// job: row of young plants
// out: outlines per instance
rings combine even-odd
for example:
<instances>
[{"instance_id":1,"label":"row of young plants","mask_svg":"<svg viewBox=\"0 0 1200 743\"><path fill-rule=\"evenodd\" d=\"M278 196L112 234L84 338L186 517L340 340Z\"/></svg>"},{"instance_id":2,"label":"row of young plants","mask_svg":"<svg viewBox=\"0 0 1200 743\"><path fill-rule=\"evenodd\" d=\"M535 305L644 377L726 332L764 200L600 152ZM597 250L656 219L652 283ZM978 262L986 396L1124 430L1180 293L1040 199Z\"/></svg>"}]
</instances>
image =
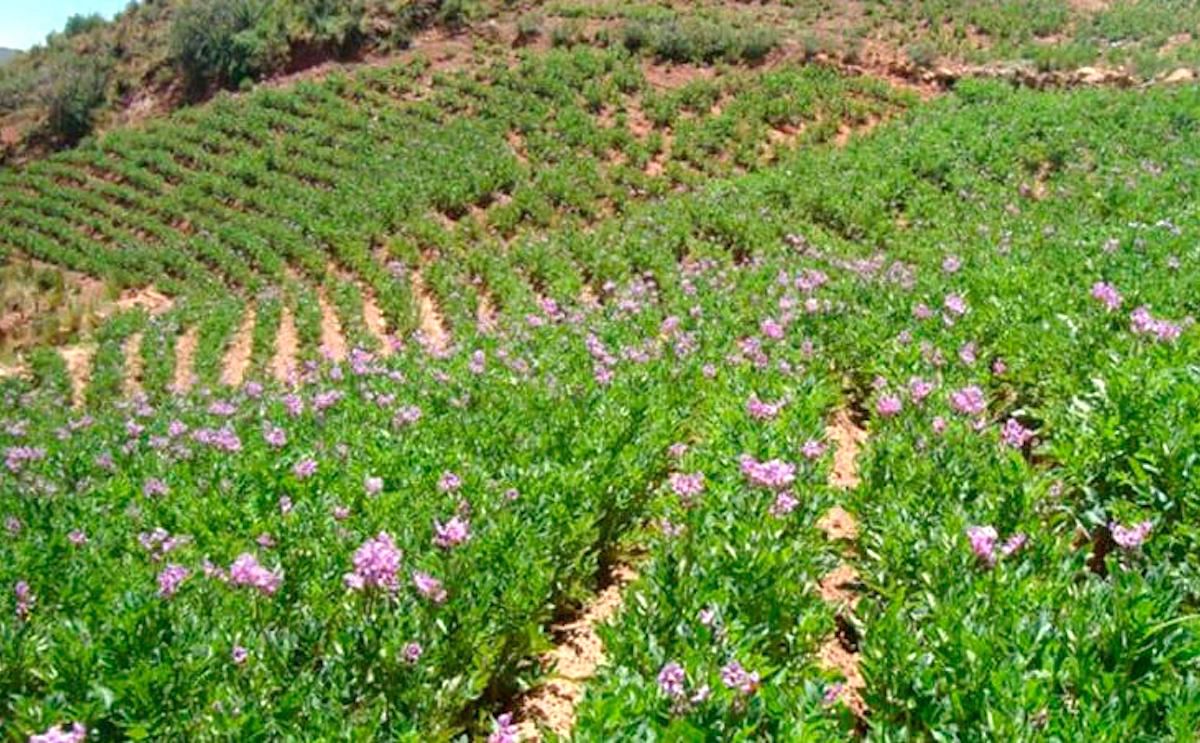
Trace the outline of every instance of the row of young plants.
<instances>
[{"instance_id":1,"label":"row of young plants","mask_svg":"<svg viewBox=\"0 0 1200 743\"><path fill-rule=\"evenodd\" d=\"M578 49L525 58L516 67L496 66L480 73L482 81L463 73L423 81L421 64L373 70L283 92L270 90L185 111L139 130L116 132L86 147L5 175L3 236L12 249L129 285L153 283L172 294L211 296L215 279L248 296L283 281L290 265L311 281L324 282L331 259L365 281L398 331L416 327L412 302L371 249L380 235L402 233L406 224L437 212L459 220L474 206L486 208L484 229L512 237L520 230L600 218L609 208L622 211L635 199L665 192L672 182L695 182L707 175L760 166L770 127L798 130L815 122L812 138L827 137L840 123L879 114L902 101L881 88L817 71L778 70L762 77L732 75L693 83L674 93L657 93L648 87L636 59L622 52ZM639 99L657 128L644 142L630 131ZM346 322L355 327L350 287L333 291ZM643 171L657 150L665 160L666 181ZM503 139L512 131L524 142L517 158ZM662 142L671 131L677 143L668 157ZM472 235L466 232L450 240L464 250ZM412 100L433 86L430 101Z\"/></svg>"},{"instance_id":2,"label":"row of young plants","mask_svg":"<svg viewBox=\"0 0 1200 743\"><path fill-rule=\"evenodd\" d=\"M650 529L651 553L619 626L606 633L611 663L584 704L578 736L821 737L853 721L822 706L833 677L815 668L811 653L833 626L812 585L835 560L813 527L827 505L819 436L843 371L872 419L864 485L851 500L863 530L857 564L866 586L859 613L871 730L881 738L1107 736L1109 730L1162 738L1196 727L1193 510L1196 380L1192 369L1196 215L1182 195L1195 190L1195 91L1033 93L973 84L844 151L806 151L758 175L727 182L548 240L516 239L508 250L466 251L467 225L448 232L422 214L406 223L392 249L411 270L430 236L443 242L426 273L448 312L460 347L444 360L411 349L378 367L364 356L308 375L295 394L254 385L122 410L104 405L72 425L64 408L66 371L53 353L32 360L40 391L11 390L4 502L3 572L19 622L5 626L5 696L21 733L79 719L104 735L213 737L358 732L421 738L472 729L539 648L554 606L587 590L600 551ZM244 302L182 307L201 328L196 373L210 390ZM134 315L104 333L96 400L113 399L114 348L147 319ZM510 329L500 340L471 336L484 286ZM302 335L320 334L309 285L293 299ZM436 143L504 136L486 122L461 125ZM585 313L585 286L604 304ZM308 215L313 235L337 233Z\"/></svg>"},{"instance_id":3,"label":"row of young plants","mask_svg":"<svg viewBox=\"0 0 1200 743\"><path fill-rule=\"evenodd\" d=\"M818 362L852 374L853 400L871 418L862 484L848 499L862 535L854 553L863 595L852 623L861 639L867 718L815 714L828 681L812 671L778 691L762 684L760 705L694 704L679 690L708 686L715 696L714 651L696 603L709 601L703 620L752 605L762 588L739 597L728 567L708 572L696 557L689 587L678 565L700 537L654 537L655 547L617 627L605 636L611 664L583 701L577 738L692 736L823 738L826 724L863 725L879 739L1187 738L1198 724L1195 532L1189 520L1199 491L1193 470L1197 392L1193 295L1198 219L1182 195L1195 190L1194 89L1134 94L1100 91L1054 95L969 83L952 96L842 151L806 153L765 174L666 206L659 220L632 220L608 237L620 243L717 244L758 257L780 249L801 261L769 264L783 287L806 287L817 305L783 336L783 347L812 341ZM786 289L760 287L753 306L763 327L746 321L743 331L770 360L754 380L765 384L776 359L771 326L787 310L774 302ZM744 548L772 526L741 507L738 493L683 511L689 520L730 506L747 521L732 550ZM712 438L728 449L706 478L737 478L730 461L738 434ZM806 427L796 425L783 459L801 463ZM719 532L708 545L718 564L737 561ZM797 494L801 505L829 503L818 485ZM765 715L777 694L793 694L791 705ZM725 698L737 699L737 683L726 683ZM725 304L727 317L745 304Z\"/></svg>"}]
</instances>

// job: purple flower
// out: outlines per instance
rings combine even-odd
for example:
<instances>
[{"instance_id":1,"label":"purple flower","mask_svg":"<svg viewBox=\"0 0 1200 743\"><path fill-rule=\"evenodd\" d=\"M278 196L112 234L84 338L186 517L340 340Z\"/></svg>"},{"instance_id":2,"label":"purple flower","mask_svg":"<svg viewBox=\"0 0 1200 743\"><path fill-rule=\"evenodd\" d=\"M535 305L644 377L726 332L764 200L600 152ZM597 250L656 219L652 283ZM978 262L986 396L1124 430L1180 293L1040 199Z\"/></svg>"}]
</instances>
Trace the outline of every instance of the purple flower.
<instances>
[{"instance_id":1,"label":"purple flower","mask_svg":"<svg viewBox=\"0 0 1200 743\"><path fill-rule=\"evenodd\" d=\"M513 722L513 715L510 713L503 713L496 718L494 722L494 729L487 739L487 743L519 743L520 735L518 728Z\"/></svg>"},{"instance_id":2,"label":"purple flower","mask_svg":"<svg viewBox=\"0 0 1200 743\"><path fill-rule=\"evenodd\" d=\"M900 413L902 408L902 401L898 396L892 395L883 395L877 401L876 406L876 410L879 415L883 417L892 417Z\"/></svg>"},{"instance_id":3,"label":"purple flower","mask_svg":"<svg viewBox=\"0 0 1200 743\"><path fill-rule=\"evenodd\" d=\"M721 669L721 679L726 688L735 689L748 696L754 693L759 688L759 676L757 672L748 673L737 660L733 660Z\"/></svg>"},{"instance_id":4,"label":"purple flower","mask_svg":"<svg viewBox=\"0 0 1200 743\"><path fill-rule=\"evenodd\" d=\"M232 648L231 657L233 663L239 666L243 665L247 660L249 655L247 649L239 645L237 645Z\"/></svg>"},{"instance_id":5,"label":"purple flower","mask_svg":"<svg viewBox=\"0 0 1200 743\"><path fill-rule=\"evenodd\" d=\"M833 705L839 698L842 694L845 688L843 683L838 682L829 686L824 693L822 703L826 706Z\"/></svg>"},{"instance_id":6,"label":"purple flower","mask_svg":"<svg viewBox=\"0 0 1200 743\"><path fill-rule=\"evenodd\" d=\"M393 426L402 427L416 423L422 416L422 412L420 408L416 406L404 406L399 409L393 419Z\"/></svg>"},{"instance_id":7,"label":"purple flower","mask_svg":"<svg viewBox=\"0 0 1200 743\"><path fill-rule=\"evenodd\" d=\"M68 535L68 539L74 546L82 546L88 542L88 537L82 530L74 529Z\"/></svg>"},{"instance_id":8,"label":"purple flower","mask_svg":"<svg viewBox=\"0 0 1200 743\"><path fill-rule=\"evenodd\" d=\"M945 273L950 274L956 273L961 267L961 261L957 256L951 255L945 258L942 263L942 268Z\"/></svg>"},{"instance_id":9,"label":"purple flower","mask_svg":"<svg viewBox=\"0 0 1200 743\"><path fill-rule=\"evenodd\" d=\"M661 691L669 697L678 699L686 694L685 686L686 680L685 670L677 663L673 661L664 664L657 677L657 682Z\"/></svg>"},{"instance_id":10,"label":"purple flower","mask_svg":"<svg viewBox=\"0 0 1200 743\"><path fill-rule=\"evenodd\" d=\"M438 489L444 492L449 492L454 491L460 488L462 484L461 478L456 474L447 470L441 476L438 483Z\"/></svg>"},{"instance_id":11,"label":"purple flower","mask_svg":"<svg viewBox=\"0 0 1200 743\"><path fill-rule=\"evenodd\" d=\"M996 560L995 550L998 534L995 528L991 526L969 526L966 531L970 544L971 550L980 561L990 566L994 564Z\"/></svg>"},{"instance_id":12,"label":"purple flower","mask_svg":"<svg viewBox=\"0 0 1200 743\"><path fill-rule=\"evenodd\" d=\"M967 313L969 308L967 303L962 296L955 294L947 294L944 299L943 306L949 313L955 316L961 316Z\"/></svg>"},{"instance_id":13,"label":"purple flower","mask_svg":"<svg viewBox=\"0 0 1200 743\"><path fill-rule=\"evenodd\" d=\"M169 598L175 595L179 587L190 574L190 571L185 567L175 564L168 564L158 575L159 596L163 598Z\"/></svg>"},{"instance_id":14,"label":"purple flower","mask_svg":"<svg viewBox=\"0 0 1200 743\"><path fill-rule=\"evenodd\" d=\"M980 387L973 385L954 391L951 395L951 405L959 413L970 415L979 415L986 411L986 400Z\"/></svg>"},{"instance_id":15,"label":"purple flower","mask_svg":"<svg viewBox=\"0 0 1200 743\"><path fill-rule=\"evenodd\" d=\"M304 404L302 398L295 394L286 394L283 399L283 403L288 414L292 417L297 417L304 411Z\"/></svg>"},{"instance_id":16,"label":"purple flower","mask_svg":"<svg viewBox=\"0 0 1200 743\"><path fill-rule=\"evenodd\" d=\"M1018 532L1009 537L1004 543L1001 548L1001 556L1007 557L1013 554L1022 548L1028 542L1028 537L1023 533Z\"/></svg>"},{"instance_id":17,"label":"purple flower","mask_svg":"<svg viewBox=\"0 0 1200 743\"><path fill-rule=\"evenodd\" d=\"M756 395L751 395L746 406L748 414L753 418L757 420L769 420L775 418L784 406L785 402L769 403L760 401Z\"/></svg>"},{"instance_id":18,"label":"purple flower","mask_svg":"<svg viewBox=\"0 0 1200 743\"><path fill-rule=\"evenodd\" d=\"M69 729L64 730L61 725L54 725L41 734L31 735L28 739L28 743L84 743L87 736L87 728L79 722L74 722Z\"/></svg>"},{"instance_id":19,"label":"purple flower","mask_svg":"<svg viewBox=\"0 0 1200 743\"><path fill-rule=\"evenodd\" d=\"M773 319L769 318L761 322L760 330L765 337L774 340L780 340L784 338L785 332L784 327L779 323Z\"/></svg>"},{"instance_id":20,"label":"purple flower","mask_svg":"<svg viewBox=\"0 0 1200 743\"><path fill-rule=\"evenodd\" d=\"M1007 446L1018 449L1023 447L1034 437L1034 432L1022 425L1019 421L1014 418L1008 419L1003 427L1001 435L1004 442Z\"/></svg>"},{"instance_id":21,"label":"purple flower","mask_svg":"<svg viewBox=\"0 0 1200 743\"><path fill-rule=\"evenodd\" d=\"M353 557L354 571L344 576L344 584L353 590L362 590L372 588L379 588L394 592L399 586L397 575L403 555L387 532L380 532L376 538L367 540L358 548Z\"/></svg>"},{"instance_id":22,"label":"purple flower","mask_svg":"<svg viewBox=\"0 0 1200 743\"><path fill-rule=\"evenodd\" d=\"M374 497L378 495L382 492L384 484L382 477L367 476L364 481L364 492L369 497Z\"/></svg>"},{"instance_id":23,"label":"purple flower","mask_svg":"<svg viewBox=\"0 0 1200 743\"><path fill-rule=\"evenodd\" d=\"M409 642L404 645L401 656L405 663L412 665L416 664L420 659L423 654L423 648L418 642Z\"/></svg>"},{"instance_id":24,"label":"purple flower","mask_svg":"<svg viewBox=\"0 0 1200 743\"><path fill-rule=\"evenodd\" d=\"M696 496L703 493L705 489L705 479L703 473L698 472L689 474L681 473L672 473L669 477L669 484L673 493L680 498L685 506L691 506Z\"/></svg>"},{"instance_id":25,"label":"purple flower","mask_svg":"<svg viewBox=\"0 0 1200 743\"><path fill-rule=\"evenodd\" d=\"M769 510L770 515L776 518L781 518L789 514L795 509L799 502L791 493L786 491L778 494L774 502Z\"/></svg>"},{"instance_id":26,"label":"purple flower","mask_svg":"<svg viewBox=\"0 0 1200 743\"><path fill-rule=\"evenodd\" d=\"M347 506L339 504L334 506L332 510L332 516L337 521L343 521L350 517L351 509Z\"/></svg>"},{"instance_id":27,"label":"purple flower","mask_svg":"<svg viewBox=\"0 0 1200 743\"><path fill-rule=\"evenodd\" d=\"M439 580L426 573L418 571L413 574L413 583L419 593L423 596L438 604L443 603L447 597L447 593Z\"/></svg>"},{"instance_id":28,"label":"purple flower","mask_svg":"<svg viewBox=\"0 0 1200 743\"><path fill-rule=\"evenodd\" d=\"M295 464L293 468L293 474L300 480L306 479L316 473L318 466L317 462L310 458L306 458Z\"/></svg>"},{"instance_id":29,"label":"purple flower","mask_svg":"<svg viewBox=\"0 0 1200 743\"><path fill-rule=\"evenodd\" d=\"M825 454L827 446L824 442L814 439L809 439L801 446L801 453L806 459L811 461L819 458Z\"/></svg>"},{"instance_id":30,"label":"purple flower","mask_svg":"<svg viewBox=\"0 0 1200 743\"><path fill-rule=\"evenodd\" d=\"M958 353L961 361L968 366L974 365L977 360L977 345L973 342L969 342L961 346Z\"/></svg>"},{"instance_id":31,"label":"purple flower","mask_svg":"<svg viewBox=\"0 0 1200 743\"><path fill-rule=\"evenodd\" d=\"M292 511L294 506L291 498L285 495L280 497L278 504L281 515L287 515Z\"/></svg>"},{"instance_id":32,"label":"purple flower","mask_svg":"<svg viewBox=\"0 0 1200 743\"><path fill-rule=\"evenodd\" d=\"M1101 281L1093 284L1091 291L1092 298L1102 303L1109 311L1113 311L1119 308L1123 302L1123 298L1114 285Z\"/></svg>"},{"instance_id":33,"label":"purple flower","mask_svg":"<svg viewBox=\"0 0 1200 743\"><path fill-rule=\"evenodd\" d=\"M748 455L743 455L740 459L740 467L743 474L753 485L776 490L781 490L791 485L795 479L795 466L777 459L764 462L758 462Z\"/></svg>"},{"instance_id":34,"label":"purple flower","mask_svg":"<svg viewBox=\"0 0 1200 743\"><path fill-rule=\"evenodd\" d=\"M142 490L145 497L162 496L168 494L169 490L168 486L160 479L156 478L149 478L144 482Z\"/></svg>"},{"instance_id":35,"label":"purple flower","mask_svg":"<svg viewBox=\"0 0 1200 743\"><path fill-rule=\"evenodd\" d=\"M1114 542L1121 548L1128 551L1135 549L1142 545L1152 530L1152 523L1148 519L1132 526L1125 526L1114 522L1110 524L1110 529Z\"/></svg>"},{"instance_id":36,"label":"purple flower","mask_svg":"<svg viewBox=\"0 0 1200 743\"><path fill-rule=\"evenodd\" d=\"M436 546L443 549L449 549L461 544L470 538L469 522L456 515L444 524L435 520L434 525L435 534L433 541Z\"/></svg>"},{"instance_id":37,"label":"purple flower","mask_svg":"<svg viewBox=\"0 0 1200 743\"><path fill-rule=\"evenodd\" d=\"M20 520L12 515L5 518L5 527L11 536L15 536L19 535L22 529L22 524Z\"/></svg>"},{"instance_id":38,"label":"purple flower","mask_svg":"<svg viewBox=\"0 0 1200 743\"><path fill-rule=\"evenodd\" d=\"M282 571L278 569L271 571L262 566L254 555L250 553L242 553L231 565L229 569L230 582L236 586L247 586L255 588L265 595L273 595L281 585L283 577Z\"/></svg>"},{"instance_id":39,"label":"purple flower","mask_svg":"<svg viewBox=\"0 0 1200 743\"><path fill-rule=\"evenodd\" d=\"M920 406L923 402L932 392L934 388L934 384L921 378L914 377L909 380L908 387L910 398L914 404Z\"/></svg>"},{"instance_id":40,"label":"purple flower","mask_svg":"<svg viewBox=\"0 0 1200 743\"><path fill-rule=\"evenodd\" d=\"M15 610L18 620L25 621L29 618L36 600L27 581L20 580L15 583L13 591L16 599L16 606Z\"/></svg>"},{"instance_id":41,"label":"purple flower","mask_svg":"<svg viewBox=\"0 0 1200 743\"><path fill-rule=\"evenodd\" d=\"M264 439L267 444L275 448L281 448L286 444L287 440L286 432L281 427L271 426L264 431Z\"/></svg>"}]
</instances>

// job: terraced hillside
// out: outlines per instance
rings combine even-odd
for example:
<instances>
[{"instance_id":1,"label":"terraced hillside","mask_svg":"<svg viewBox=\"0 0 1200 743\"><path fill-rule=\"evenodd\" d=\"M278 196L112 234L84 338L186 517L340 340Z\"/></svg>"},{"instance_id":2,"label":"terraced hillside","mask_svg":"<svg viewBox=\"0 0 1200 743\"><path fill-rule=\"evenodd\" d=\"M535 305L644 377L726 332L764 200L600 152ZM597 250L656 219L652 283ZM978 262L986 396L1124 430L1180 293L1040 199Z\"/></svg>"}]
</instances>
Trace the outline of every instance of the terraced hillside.
<instances>
[{"instance_id":1,"label":"terraced hillside","mask_svg":"<svg viewBox=\"0 0 1200 743\"><path fill-rule=\"evenodd\" d=\"M1106 76L1007 74L987 57L929 76L805 53L790 27L825 28L795 4L685 10L626 3L541 6L521 48L430 32L405 53L235 92L0 172L0 244L5 305L0 554L0 730L6 740L210 739L595 740L1187 740L1200 728L1197 533L1200 379L1196 362L1200 87L1159 77L1133 90ZM1016 23L970 3L936 8L947 24ZM1112 13L1150 12L1133 3L1065 15L1077 38ZM861 21L889 35L917 20L866 4ZM705 34L721 11L758 19L713 42ZM732 43L737 55L673 54L673 33L691 50Z\"/></svg>"}]
</instances>

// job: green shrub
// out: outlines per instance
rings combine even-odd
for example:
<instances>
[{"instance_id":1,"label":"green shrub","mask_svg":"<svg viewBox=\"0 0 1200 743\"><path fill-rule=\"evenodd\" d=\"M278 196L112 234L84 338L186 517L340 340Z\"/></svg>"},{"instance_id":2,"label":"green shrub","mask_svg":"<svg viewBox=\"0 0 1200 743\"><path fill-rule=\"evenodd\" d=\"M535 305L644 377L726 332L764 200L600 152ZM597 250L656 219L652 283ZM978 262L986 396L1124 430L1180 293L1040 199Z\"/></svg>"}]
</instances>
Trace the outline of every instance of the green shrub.
<instances>
[{"instance_id":1,"label":"green shrub","mask_svg":"<svg viewBox=\"0 0 1200 743\"><path fill-rule=\"evenodd\" d=\"M68 18L63 31L63 35L70 38L103 26L107 23L103 17L97 13L93 13L88 15L74 14Z\"/></svg>"},{"instance_id":2,"label":"green shrub","mask_svg":"<svg viewBox=\"0 0 1200 743\"><path fill-rule=\"evenodd\" d=\"M242 79L273 68L282 54L283 42L278 32L270 32L264 22L267 5L261 0L193 0L181 8L172 25L170 35L172 59L184 78L188 94L193 97L205 92L213 86L223 86L239 83Z\"/></svg>"},{"instance_id":3,"label":"green shrub","mask_svg":"<svg viewBox=\"0 0 1200 743\"><path fill-rule=\"evenodd\" d=\"M73 144L89 134L93 126L93 112L104 101L109 72L102 58L71 55L63 58L57 67L44 94L44 100L47 110L47 130L54 139L67 144Z\"/></svg>"}]
</instances>

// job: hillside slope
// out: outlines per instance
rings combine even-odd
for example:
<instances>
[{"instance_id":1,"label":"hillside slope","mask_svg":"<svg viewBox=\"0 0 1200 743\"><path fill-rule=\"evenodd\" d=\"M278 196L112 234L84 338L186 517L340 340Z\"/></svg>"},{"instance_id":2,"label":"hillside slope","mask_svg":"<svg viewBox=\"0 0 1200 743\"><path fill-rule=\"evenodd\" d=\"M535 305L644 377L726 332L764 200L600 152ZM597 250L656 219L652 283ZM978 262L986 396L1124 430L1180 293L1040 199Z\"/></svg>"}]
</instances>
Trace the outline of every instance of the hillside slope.
<instances>
[{"instance_id":1,"label":"hillside slope","mask_svg":"<svg viewBox=\"0 0 1200 743\"><path fill-rule=\"evenodd\" d=\"M633 48L648 46L665 59L697 59L711 62L725 55L730 31L755 29L764 51L776 45L889 76L954 78L962 65L1005 64L1036 71L1087 69L1094 79L1144 80L1181 68L1200 67L1200 3L1127 0L1118 3L1057 0L948 3L938 0L904 3L829 3L822 0L752 3L646 3L639 0L528 2L519 4L498 0L160 0L133 4L112 21L78 17L0 73L0 161L72 145L92 131L135 122L205 98L218 89L243 87L332 61L367 61L408 47L414 35L432 26L486 43L503 36L522 44L539 37L557 45L582 41L601 47L617 43Z\"/></svg>"}]
</instances>

